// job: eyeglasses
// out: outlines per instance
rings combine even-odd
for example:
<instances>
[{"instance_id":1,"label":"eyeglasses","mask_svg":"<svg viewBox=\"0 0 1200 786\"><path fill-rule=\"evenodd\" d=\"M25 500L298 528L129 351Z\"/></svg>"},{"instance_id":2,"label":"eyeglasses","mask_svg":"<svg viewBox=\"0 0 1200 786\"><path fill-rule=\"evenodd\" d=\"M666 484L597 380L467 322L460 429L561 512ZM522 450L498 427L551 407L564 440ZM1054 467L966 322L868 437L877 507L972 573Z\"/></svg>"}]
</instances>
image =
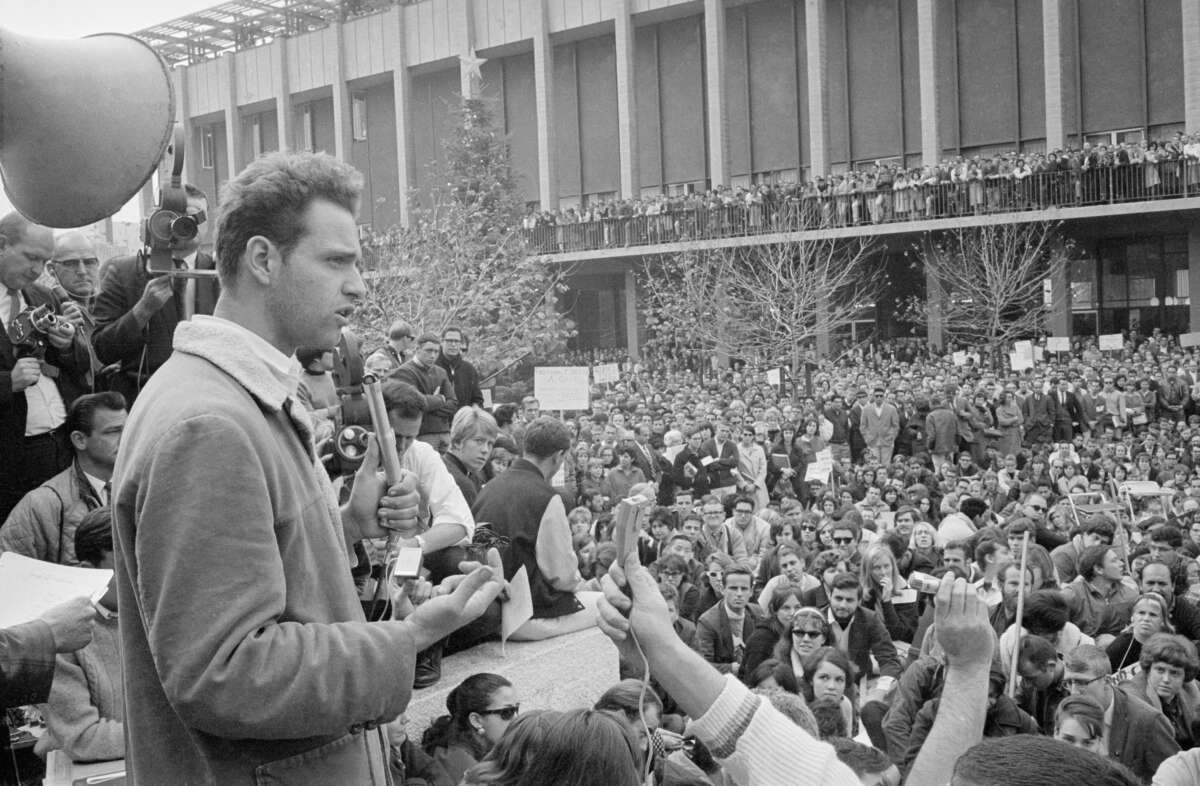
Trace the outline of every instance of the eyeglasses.
<instances>
[{"instance_id":1,"label":"eyeglasses","mask_svg":"<svg viewBox=\"0 0 1200 786\"><path fill-rule=\"evenodd\" d=\"M99 267L99 259L95 257L88 258L75 258L55 260L53 264L66 268L78 268L81 266L85 266L89 268Z\"/></svg>"},{"instance_id":2,"label":"eyeglasses","mask_svg":"<svg viewBox=\"0 0 1200 786\"><path fill-rule=\"evenodd\" d=\"M813 526L808 526L806 525L799 528L803 531L810 532L815 532L817 527Z\"/></svg>"},{"instance_id":3,"label":"eyeglasses","mask_svg":"<svg viewBox=\"0 0 1200 786\"><path fill-rule=\"evenodd\" d=\"M719 511L702 511L702 515L707 516L724 516L724 511L717 510Z\"/></svg>"},{"instance_id":4,"label":"eyeglasses","mask_svg":"<svg viewBox=\"0 0 1200 786\"><path fill-rule=\"evenodd\" d=\"M736 509L734 513L740 514L749 515L753 513L753 509Z\"/></svg>"},{"instance_id":5,"label":"eyeglasses","mask_svg":"<svg viewBox=\"0 0 1200 786\"><path fill-rule=\"evenodd\" d=\"M1087 680L1074 678L1066 678L1062 680L1063 686L1069 690L1077 688L1083 689L1095 682L1104 679L1106 675L1101 675Z\"/></svg>"},{"instance_id":6,"label":"eyeglasses","mask_svg":"<svg viewBox=\"0 0 1200 786\"><path fill-rule=\"evenodd\" d=\"M792 635L796 637L808 639L817 639L823 637L824 635L823 631L801 630L793 630Z\"/></svg>"},{"instance_id":7,"label":"eyeglasses","mask_svg":"<svg viewBox=\"0 0 1200 786\"><path fill-rule=\"evenodd\" d=\"M1048 508L1045 506L1030 505L1029 507L1033 510L1041 512L1045 512Z\"/></svg>"},{"instance_id":8,"label":"eyeglasses","mask_svg":"<svg viewBox=\"0 0 1200 786\"><path fill-rule=\"evenodd\" d=\"M853 538L848 537L846 538L841 538L833 537L832 542L837 545L846 545L850 544L854 542Z\"/></svg>"},{"instance_id":9,"label":"eyeglasses","mask_svg":"<svg viewBox=\"0 0 1200 786\"><path fill-rule=\"evenodd\" d=\"M511 705L505 707L492 709L480 710L477 714L484 715L496 715L502 720L507 721L511 720L519 713L520 705Z\"/></svg>"}]
</instances>

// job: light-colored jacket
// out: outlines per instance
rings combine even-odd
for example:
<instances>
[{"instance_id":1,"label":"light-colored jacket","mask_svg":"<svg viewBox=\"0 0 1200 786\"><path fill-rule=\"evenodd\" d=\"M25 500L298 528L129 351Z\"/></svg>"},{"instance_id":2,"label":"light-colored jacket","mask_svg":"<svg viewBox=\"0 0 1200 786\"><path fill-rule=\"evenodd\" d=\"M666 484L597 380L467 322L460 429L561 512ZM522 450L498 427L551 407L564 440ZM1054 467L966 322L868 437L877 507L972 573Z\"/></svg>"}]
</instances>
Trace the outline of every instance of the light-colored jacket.
<instances>
[{"instance_id":1,"label":"light-colored jacket","mask_svg":"<svg viewBox=\"0 0 1200 786\"><path fill-rule=\"evenodd\" d=\"M73 464L24 496L11 512L0 531L0 553L12 551L34 559L68 565L78 565L74 550L74 533L84 516L90 511L100 506L100 501L82 473L77 463Z\"/></svg>"},{"instance_id":2,"label":"light-colored jacket","mask_svg":"<svg viewBox=\"0 0 1200 786\"><path fill-rule=\"evenodd\" d=\"M221 319L180 323L175 334L175 352L146 385L124 431L113 483L114 535L126 704L127 767L133 784L382 784L387 768L379 725L395 719L408 704L414 675L415 645L408 625L396 622L366 623L350 573L345 537L332 489L313 452L309 416L241 329Z\"/></svg>"}]
</instances>

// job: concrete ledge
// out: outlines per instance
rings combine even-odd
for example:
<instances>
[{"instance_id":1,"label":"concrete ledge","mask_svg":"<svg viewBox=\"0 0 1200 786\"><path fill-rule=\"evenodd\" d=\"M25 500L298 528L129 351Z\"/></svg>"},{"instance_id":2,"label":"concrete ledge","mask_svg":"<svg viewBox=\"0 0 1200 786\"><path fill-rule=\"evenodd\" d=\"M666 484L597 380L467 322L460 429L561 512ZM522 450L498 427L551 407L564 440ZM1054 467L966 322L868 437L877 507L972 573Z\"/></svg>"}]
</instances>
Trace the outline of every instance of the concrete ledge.
<instances>
[{"instance_id":1,"label":"concrete ledge","mask_svg":"<svg viewBox=\"0 0 1200 786\"><path fill-rule=\"evenodd\" d=\"M505 646L506 655L502 655L500 642L493 641L443 659L441 680L434 686L414 693L406 712L408 735L416 742L432 720L446 712L446 695L465 678L480 671L501 674L512 682L520 699L522 711L537 709L567 709L592 705L599 696L619 680L617 649L597 627L580 632L538 642L510 642Z\"/></svg>"}]
</instances>

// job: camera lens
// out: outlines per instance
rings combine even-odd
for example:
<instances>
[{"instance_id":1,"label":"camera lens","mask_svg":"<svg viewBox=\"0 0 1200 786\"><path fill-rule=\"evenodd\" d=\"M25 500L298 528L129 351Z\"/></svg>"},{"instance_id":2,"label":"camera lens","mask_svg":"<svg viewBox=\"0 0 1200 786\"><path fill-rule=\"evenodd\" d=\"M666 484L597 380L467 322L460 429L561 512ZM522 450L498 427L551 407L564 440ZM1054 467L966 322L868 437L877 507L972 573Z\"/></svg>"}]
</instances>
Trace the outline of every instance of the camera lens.
<instances>
[{"instance_id":1,"label":"camera lens","mask_svg":"<svg viewBox=\"0 0 1200 786\"><path fill-rule=\"evenodd\" d=\"M171 234L174 240L189 240L195 237L198 233L198 224L194 217L183 215L175 218L171 224Z\"/></svg>"}]
</instances>

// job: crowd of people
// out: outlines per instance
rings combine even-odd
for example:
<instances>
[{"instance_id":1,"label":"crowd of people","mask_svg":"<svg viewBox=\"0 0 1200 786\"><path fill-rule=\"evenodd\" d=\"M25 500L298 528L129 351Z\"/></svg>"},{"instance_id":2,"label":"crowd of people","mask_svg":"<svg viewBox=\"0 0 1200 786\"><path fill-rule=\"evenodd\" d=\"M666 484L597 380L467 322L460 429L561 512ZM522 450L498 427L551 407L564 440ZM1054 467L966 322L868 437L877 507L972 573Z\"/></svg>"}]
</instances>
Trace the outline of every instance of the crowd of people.
<instances>
[{"instance_id":1,"label":"crowd of people","mask_svg":"<svg viewBox=\"0 0 1200 786\"><path fill-rule=\"evenodd\" d=\"M636 361L607 352L571 360L621 364L620 381L592 386L589 410L547 416L533 394L486 409L464 329L431 332L397 318L383 347L362 347L347 325L364 291L354 210L363 181L354 169L325 155L272 153L253 162L223 191L215 256L180 238L173 254L187 273L153 278L135 258L99 262L78 233L55 234L14 214L0 219L0 316L7 325L41 305L58 316L24 338L0 335L0 551L115 573L104 600L74 602L0 634L4 706L39 704L46 725L36 751L60 750L79 761L124 757L132 782L504 784L900 784L1195 783L1200 767L1200 658L1200 358L1157 330L1105 355L1092 342L1021 372L907 343L880 345L814 364L810 389L769 384L766 368L715 366L694 350ZM509 580L527 579L532 613L509 638L530 641L599 627L614 641L622 679L588 707L521 713L521 689L499 674L476 673L450 691L446 714L427 729L407 729L402 715L414 693L440 681L442 657L498 635ZM364 418L363 371L375 374L394 445L354 438L353 425L386 434L378 418ZM206 214L206 195L190 190L189 213Z\"/></svg>"},{"instance_id":2,"label":"crowd of people","mask_svg":"<svg viewBox=\"0 0 1200 786\"><path fill-rule=\"evenodd\" d=\"M1171 139L1097 144L1046 152L961 156L913 169L897 163L878 162L840 173L825 173L805 182L765 183L734 187L723 183L704 191L626 199L597 200L581 206L547 210L532 208L521 224L530 246L543 254L801 230L854 226L993 213L1200 195L1200 134L1176 133Z\"/></svg>"}]
</instances>

